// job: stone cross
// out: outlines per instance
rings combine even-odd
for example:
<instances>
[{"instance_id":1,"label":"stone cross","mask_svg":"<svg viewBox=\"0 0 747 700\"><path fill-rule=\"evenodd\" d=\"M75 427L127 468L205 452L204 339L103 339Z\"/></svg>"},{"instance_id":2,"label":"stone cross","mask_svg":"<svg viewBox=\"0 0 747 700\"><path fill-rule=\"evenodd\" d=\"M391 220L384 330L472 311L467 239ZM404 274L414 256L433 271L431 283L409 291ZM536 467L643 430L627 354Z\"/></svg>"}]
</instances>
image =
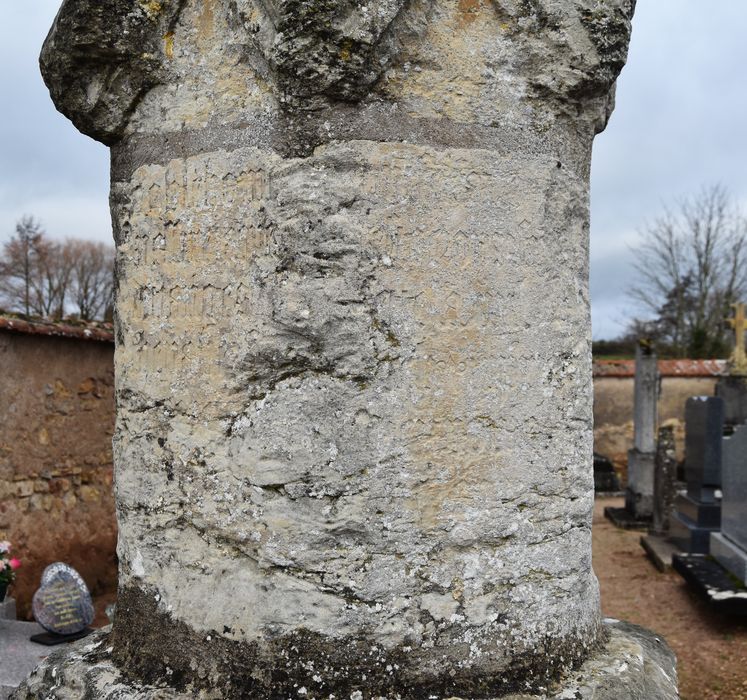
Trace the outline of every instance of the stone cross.
<instances>
[{"instance_id":1,"label":"stone cross","mask_svg":"<svg viewBox=\"0 0 747 700\"><path fill-rule=\"evenodd\" d=\"M745 334L747 331L747 316L744 311L746 306L743 302L731 305L734 310L734 315L727 320L730 326L734 329L735 337L735 345L731 360L731 373L738 375L747 375L747 354L745 350Z\"/></svg>"},{"instance_id":2,"label":"stone cross","mask_svg":"<svg viewBox=\"0 0 747 700\"><path fill-rule=\"evenodd\" d=\"M138 697L151 697L170 685L185 697L483 698L539 692L594 655L581 674L608 674L603 687L640 688L645 697L674 697L667 652L650 665L646 648L664 648L614 625L608 642L590 557L592 490L591 368L588 290L588 179L592 139L610 116L613 83L625 60L634 0L385 1L66 0L41 53L42 70L56 104L81 130L112 147L112 204L117 250L117 424L115 452L119 531L120 588L114 630L97 658L74 655L56 667L56 683L125 683L139 678Z\"/></svg>"}]
</instances>

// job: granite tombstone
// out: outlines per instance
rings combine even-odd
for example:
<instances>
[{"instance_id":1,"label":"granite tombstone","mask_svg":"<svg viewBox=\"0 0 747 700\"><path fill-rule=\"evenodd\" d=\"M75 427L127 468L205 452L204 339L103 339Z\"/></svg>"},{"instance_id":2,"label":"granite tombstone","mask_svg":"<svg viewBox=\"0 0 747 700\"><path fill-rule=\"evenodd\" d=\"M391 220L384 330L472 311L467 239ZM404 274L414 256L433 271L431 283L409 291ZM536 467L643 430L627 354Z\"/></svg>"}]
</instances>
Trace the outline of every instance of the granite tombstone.
<instances>
[{"instance_id":1,"label":"granite tombstone","mask_svg":"<svg viewBox=\"0 0 747 700\"><path fill-rule=\"evenodd\" d=\"M743 582L747 582L747 424L736 428L734 433L723 440L722 507L722 523L721 532L711 534L711 554L726 568Z\"/></svg>"},{"instance_id":2,"label":"granite tombstone","mask_svg":"<svg viewBox=\"0 0 747 700\"><path fill-rule=\"evenodd\" d=\"M52 634L65 636L78 634L85 630L92 622L94 617L94 609L90 593L84 581L74 569L62 563L55 563L46 568L43 574L40 587L33 598L33 613L37 622Z\"/></svg>"},{"instance_id":3,"label":"granite tombstone","mask_svg":"<svg viewBox=\"0 0 747 700\"><path fill-rule=\"evenodd\" d=\"M722 448L724 423L724 403L720 397L699 396L688 399L686 406L686 441L685 472L687 484L687 494L677 494L674 505L676 512L671 522L671 540L683 551L693 553L709 553L710 533L719 530L721 522L721 508L720 499Z\"/></svg>"}]
</instances>

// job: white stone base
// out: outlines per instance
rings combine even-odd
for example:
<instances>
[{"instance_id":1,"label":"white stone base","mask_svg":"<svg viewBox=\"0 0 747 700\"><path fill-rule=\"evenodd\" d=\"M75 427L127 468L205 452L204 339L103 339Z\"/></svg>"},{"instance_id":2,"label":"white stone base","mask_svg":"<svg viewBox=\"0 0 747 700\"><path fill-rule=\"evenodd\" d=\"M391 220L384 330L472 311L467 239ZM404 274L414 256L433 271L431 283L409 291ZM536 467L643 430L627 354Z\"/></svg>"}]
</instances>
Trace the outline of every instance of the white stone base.
<instances>
[{"instance_id":1,"label":"white stone base","mask_svg":"<svg viewBox=\"0 0 747 700\"><path fill-rule=\"evenodd\" d=\"M642 628L613 620L605 620L610 635L608 643L599 653L591 657L575 672L541 694L504 696L501 700L678 700L675 656L663 639ZM217 697L206 692L183 694L166 687L140 686L127 681L111 660L107 629L48 657L12 696L13 700L34 700L51 697L61 700L212 700ZM414 700L398 696L394 698L379 698L370 700ZM304 700L324 700L305 693ZM467 698L451 698L448 700L472 700ZM357 692L351 698L360 696Z\"/></svg>"}]
</instances>

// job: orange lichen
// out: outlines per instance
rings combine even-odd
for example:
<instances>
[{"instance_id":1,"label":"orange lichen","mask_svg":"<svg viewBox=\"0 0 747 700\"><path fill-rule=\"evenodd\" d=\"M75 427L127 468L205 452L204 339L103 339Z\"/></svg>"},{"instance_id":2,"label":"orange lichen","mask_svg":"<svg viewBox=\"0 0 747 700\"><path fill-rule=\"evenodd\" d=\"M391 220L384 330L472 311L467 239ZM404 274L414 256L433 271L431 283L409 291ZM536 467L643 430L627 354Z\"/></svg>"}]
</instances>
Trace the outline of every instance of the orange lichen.
<instances>
[{"instance_id":1,"label":"orange lichen","mask_svg":"<svg viewBox=\"0 0 747 700\"><path fill-rule=\"evenodd\" d=\"M165 54L168 59L172 59L174 54L174 33L170 31L166 33L163 37L164 41L164 50Z\"/></svg>"},{"instance_id":2,"label":"orange lichen","mask_svg":"<svg viewBox=\"0 0 747 700\"><path fill-rule=\"evenodd\" d=\"M458 7L460 23L463 25L470 24L476 19L481 7L481 0L459 0Z\"/></svg>"}]
</instances>

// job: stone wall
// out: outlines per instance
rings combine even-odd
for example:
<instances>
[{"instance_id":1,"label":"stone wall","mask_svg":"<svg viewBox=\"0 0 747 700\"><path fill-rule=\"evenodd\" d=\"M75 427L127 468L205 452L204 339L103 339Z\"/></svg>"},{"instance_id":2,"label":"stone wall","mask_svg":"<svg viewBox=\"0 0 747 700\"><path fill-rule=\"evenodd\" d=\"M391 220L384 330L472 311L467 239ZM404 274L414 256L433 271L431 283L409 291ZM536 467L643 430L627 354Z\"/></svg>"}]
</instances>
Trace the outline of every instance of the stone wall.
<instances>
[{"instance_id":1,"label":"stone wall","mask_svg":"<svg viewBox=\"0 0 747 700\"><path fill-rule=\"evenodd\" d=\"M623 476L626 470L628 450L633 447L633 410L634 378L632 362L620 368L620 363L616 363L616 370L612 371L597 361L594 370L594 450L608 457ZM720 362L680 361L673 366L667 360L660 363L661 385L658 407L659 424L672 424L675 429L678 459L684 459L684 414L685 402L689 397L699 395L714 395L716 382L724 369Z\"/></svg>"},{"instance_id":2,"label":"stone wall","mask_svg":"<svg viewBox=\"0 0 747 700\"><path fill-rule=\"evenodd\" d=\"M89 339L83 332L80 338L47 335L33 325L30 332L16 332L0 327L0 393L3 419L0 423L0 540L9 539L23 564L12 593L19 601L19 614L24 617L30 613L30 601L45 566L56 560L66 561L77 568L95 593L109 591L116 587L116 526L113 501L111 439L114 421L113 343Z\"/></svg>"}]
</instances>

